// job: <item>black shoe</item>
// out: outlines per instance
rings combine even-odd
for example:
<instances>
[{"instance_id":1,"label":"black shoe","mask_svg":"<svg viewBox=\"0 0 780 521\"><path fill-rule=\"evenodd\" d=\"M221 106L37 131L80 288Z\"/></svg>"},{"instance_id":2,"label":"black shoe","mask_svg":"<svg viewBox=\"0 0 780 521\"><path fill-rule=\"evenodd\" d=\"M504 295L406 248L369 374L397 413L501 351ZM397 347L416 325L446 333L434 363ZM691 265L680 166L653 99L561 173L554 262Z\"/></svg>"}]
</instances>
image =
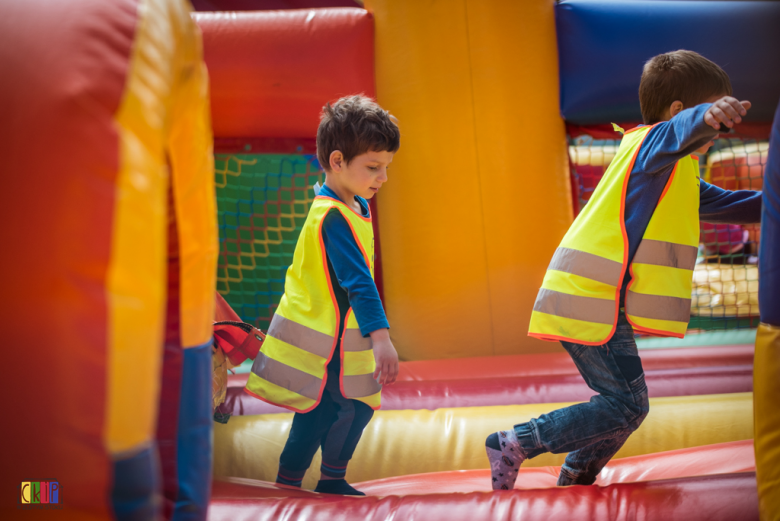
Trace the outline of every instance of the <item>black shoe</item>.
<instances>
[{"instance_id":1,"label":"black shoe","mask_svg":"<svg viewBox=\"0 0 780 521\"><path fill-rule=\"evenodd\" d=\"M320 480L314 491L320 493L358 496L365 496L365 493L357 490L348 484L345 479L338 479L336 480Z\"/></svg>"}]
</instances>

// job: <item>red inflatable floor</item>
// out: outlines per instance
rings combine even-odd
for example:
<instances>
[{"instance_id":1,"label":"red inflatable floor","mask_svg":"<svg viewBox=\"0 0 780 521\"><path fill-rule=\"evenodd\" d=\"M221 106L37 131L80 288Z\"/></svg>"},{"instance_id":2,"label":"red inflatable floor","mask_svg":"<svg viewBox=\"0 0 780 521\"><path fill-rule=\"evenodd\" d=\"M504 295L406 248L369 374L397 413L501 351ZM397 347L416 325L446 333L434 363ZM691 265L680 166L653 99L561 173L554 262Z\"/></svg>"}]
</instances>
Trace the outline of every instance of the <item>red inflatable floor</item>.
<instances>
[{"instance_id":1,"label":"red inflatable floor","mask_svg":"<svg viewBox=\"0 0 780 521\"><path fill-rule=\"evenodd\" d=\"M209 509L208 519L212 521L398 521L471 521L494 520L543 521L640 521L644 520L727 521L759 520L755 473L739 473L626 484L616 484L605 487L585 486L542 489L531 492L522 490L491 493L479 492L464 494L435 494L418 496L354 497L269 498L261 501L233 498L213 502Z\"/></svg>"},{"instance_id":2,"label":"red inflatable floor","mask_svg":"<svg viewBox=\"0 0 780 521\"><path fill-rule=\"evenodd\" d=\"M752 440L740 441L612 460L599 476L596 485L605 486L620 483L628 483L707 475L755 471L755 460ZM378 496L441 493L491 491L490 470L477 470L442 472L402 476L365 482L354 485L367 494ZM521 468L514 489L533 489L555 487L560 470L559 466Z\"/></svg>"},{"instance_id":3,"label":"red inflatable floor","mask_svg":"<svg viewBox=\"0 0 780 521\"><path fill-rule=\"evenodd\" d=\"M504 492L490 492L488 471L449 472L391 478L357 484L369 497L327 496L250 480L215 481L208 519L217 520L385 520L417 519L446 521L493 519L551 520L560 519L593 520L677 519L694 520L745 520L758 518L752 441L741 441L611 461L595 486L555 487L557 467L522 469L515 490Z\"/></svg>"},{"instance_id":4,"label":"red inflatable floor","mask_svg":"<svg viewBox=\"0 0 780 521\"><path fill-rule=\"evenodd\" d=\"M383 390L382 404L383 410L420 409L582 401L588 400L594 393L584 382L566 352L541 355L523 355L488 358L476 358L402 363L399 381ZM747 392L752 391L752 346L718 346L720 347L648 350L641 352L650 396L655 397ZM277 413L287 411L247 395L243 390L248 374L230 376L226 399L228 409L235 415L247 415ZM542 372L545 367L550 371L546 374Z\"/></svg>"}]
</instances>

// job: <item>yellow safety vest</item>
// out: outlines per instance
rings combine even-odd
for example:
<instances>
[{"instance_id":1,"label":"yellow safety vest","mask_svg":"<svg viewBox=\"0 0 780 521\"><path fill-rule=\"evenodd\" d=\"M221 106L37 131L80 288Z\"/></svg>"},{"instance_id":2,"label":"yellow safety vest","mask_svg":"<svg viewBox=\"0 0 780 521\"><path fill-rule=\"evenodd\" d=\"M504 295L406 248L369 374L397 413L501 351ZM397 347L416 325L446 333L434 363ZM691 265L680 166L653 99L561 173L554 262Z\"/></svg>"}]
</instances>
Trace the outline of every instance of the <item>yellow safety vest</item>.
<instances>
[{"instance_id":1,"label":"yellow safety vest","mask_svg":"<svg viewBox=\"0 0 780 521\"><path fill-rule=\"evenodd\" d=\"M658 203L630 266L628 262L628 242L625 228L624 207L629 176L642 143L652 126L644 126L626 132L615 156L588 203L567 232L552 258L536 300L529 327L529 336L549 341L562 340L588 345L603 345L613 336L617 322L621 286L628 270L633 278L626 289L625 315L636 331L658 336L684 337L690 317L692 277L698 250L699 230L699 175L698 158L688 155L677 162Z\"/></svg>"},{"instance_id":2,"label":"yellow safety vest","mask_svg":"<svg viewBox=\"0 0 780 521\"><path fill-rule=\"evenodd\" d=\"M328 363L333 355L337 344L340 319L339 310L332 287L338 281L331 281L321 231L321 227L328 212L334 208L341 212L349 225L373 277L374 271L374 240L371 217L363 217L341 202L324 196L316 196L297 242L292 264L286 274L285 291L269 327L262 349L256 358L245 389L249 394L268 402L299 412L308 412L319 404L326 383ZM373 377L375 366L371 340L362 336L357 321L350 307L347 313L341 344L340 390L345 397L362 401L377 410L380 406L381 387Z\"/></svg>"}]
</instances>

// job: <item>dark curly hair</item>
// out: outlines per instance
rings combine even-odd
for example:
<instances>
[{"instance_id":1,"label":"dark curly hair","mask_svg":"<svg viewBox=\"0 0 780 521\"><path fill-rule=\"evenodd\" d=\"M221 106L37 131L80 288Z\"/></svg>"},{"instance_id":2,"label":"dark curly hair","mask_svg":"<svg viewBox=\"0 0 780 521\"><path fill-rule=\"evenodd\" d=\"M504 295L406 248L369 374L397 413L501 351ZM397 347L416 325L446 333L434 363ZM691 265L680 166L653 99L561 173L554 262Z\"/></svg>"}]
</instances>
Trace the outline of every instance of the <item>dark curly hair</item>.
<instances>
[{"instance_id":1,"label":"dark curly hair","mask_svg":"<svg viewBox=\"0 0 780 521\"><path fill-rule=\"evenodd\" d=\"M395 153L400 148L400 132L394 117L380 107L374 100L362 95L354 95L342 98L332 104L328 103L323 107L321 119L317 132L317 156L322 168L328 171L330 154L336 150L341 151L347 164L357 156L370 151L387 151Z\"/></svg>"}]
</instances>

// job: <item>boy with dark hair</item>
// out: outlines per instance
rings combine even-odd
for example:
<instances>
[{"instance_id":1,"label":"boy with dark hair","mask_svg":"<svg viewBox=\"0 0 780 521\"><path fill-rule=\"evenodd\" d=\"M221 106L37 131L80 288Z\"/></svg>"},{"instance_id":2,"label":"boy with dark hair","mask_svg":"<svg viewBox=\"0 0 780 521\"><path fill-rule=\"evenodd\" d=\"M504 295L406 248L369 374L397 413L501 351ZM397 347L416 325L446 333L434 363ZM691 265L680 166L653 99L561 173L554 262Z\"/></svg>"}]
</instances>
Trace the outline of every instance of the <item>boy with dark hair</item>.
<instances>
[{"instance_id":1,"label":"boy with dark hair","mask_svg":"<svg viewBox=\"0 0 780 521\"><path fill-rule=\"evenodd\" d=\"M364 496L345 481L346 469L364 429L380 404L381 385L395 382L398 371L398 356L387 332L389 327L374 281L374 240L368 201L387 180L387 169L400 145L400 133L393 117L367 97L351 96L325 106L317 134L317 155L326 175L325 183L316 195L297 243L292 264L287 271L284 294L272 320L262 350L255 360L245 391L262 400L285 407L295 412L291 430L280 459L277 483L299 487L317 449L322 448L321 478L315 492Z\"/></svg>"},{"instance_id":2,"label":"boy with dark hair","mask_svg":"<svg viewBox=\"0 0 780 521\"><path fill-rule=\"evenodd\" d=\"M722 128L729 129L745 115L751 103L733 98L729 78L719 66L694 52L682 50L656 56L646 63L640 83L639 96L645 125L626 131L616 154L588 203L575 220L553 256L532 312L529 336L563 343L589 387L598 393L587 402L560 409L490 435L485 442L495 490L512 489L521 462L545 452L569 453L561 470L557 485L593 484L600 471L648 414L649 404L642 366L634 339L634 331L657 336L684 337L690 316L691 287L699 240L699 222L746 224L760 222L761 193L752 191L726 191L700 180L697 154L705 154Z\"/></svg>"}]
</instances>

